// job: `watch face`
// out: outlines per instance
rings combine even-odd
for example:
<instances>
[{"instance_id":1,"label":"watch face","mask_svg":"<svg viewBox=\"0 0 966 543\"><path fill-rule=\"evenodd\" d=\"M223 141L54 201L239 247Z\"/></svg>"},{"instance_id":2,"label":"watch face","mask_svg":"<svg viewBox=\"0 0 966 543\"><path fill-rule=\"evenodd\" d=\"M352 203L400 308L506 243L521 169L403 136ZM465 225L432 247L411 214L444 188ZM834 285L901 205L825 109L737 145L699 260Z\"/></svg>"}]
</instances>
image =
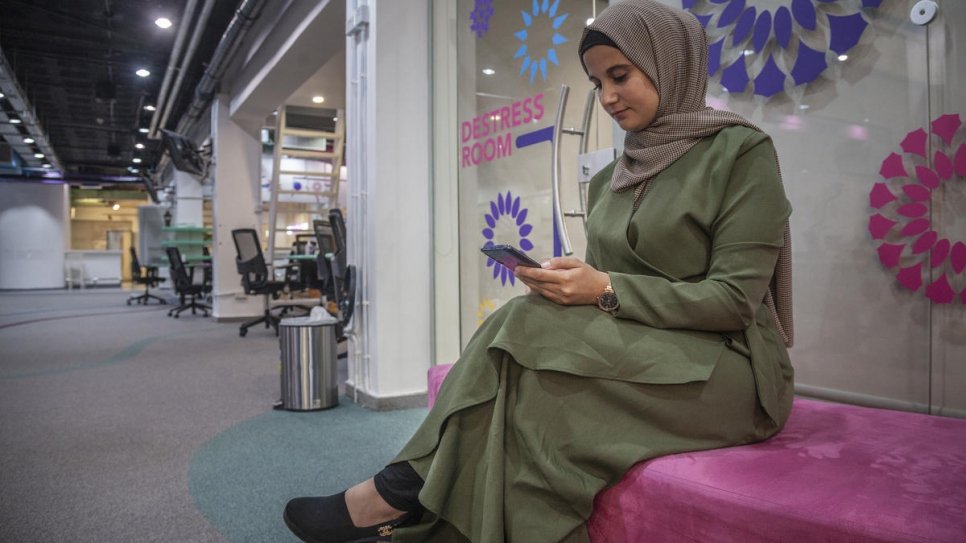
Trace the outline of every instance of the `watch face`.
<instances>
[{"instance_id":1,"label":"watch face","mask_svg":"<svg viewBox=\"0 0 966 543\"><path fill-rule=\"evenodd\" d=\"M619 307L619 303L616 294L610 291L606 291L598 296L597 301L598 305L602 310L609 311L614 311Z\"/></svg>"}]
</instances>

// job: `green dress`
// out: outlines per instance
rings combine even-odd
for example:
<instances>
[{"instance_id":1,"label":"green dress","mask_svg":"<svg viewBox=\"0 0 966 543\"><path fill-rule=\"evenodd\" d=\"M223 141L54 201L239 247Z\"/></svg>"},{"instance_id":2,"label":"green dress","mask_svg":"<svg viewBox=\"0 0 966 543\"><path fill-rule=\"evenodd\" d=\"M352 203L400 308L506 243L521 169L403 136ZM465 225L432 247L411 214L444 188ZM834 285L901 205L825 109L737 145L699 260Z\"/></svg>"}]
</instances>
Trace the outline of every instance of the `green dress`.
<instances>
[{"instance_id":1,"label":"green dress","mask_svg":"<svg viewBox=\"0 0 966 543\"><path fill-rule=\"evenodd\" d=\"M778 174L775 154L769 136L743 127L730 127L702 141L656 177L638 210L633 209L633 190L615 194L609 187L613 164L595 176L590 187L587 262L608 273L621 305L614 317L593 306L560 306L534 294L513 298L483 323L444 382L433 410L394 461L409 461L425 481L419 500L428 509L421 525L396 531L396 541L548 542L589 540L585 527L596 493L618 482L630 467L643 460L673 453L730 446L764 440L779 431L789 414L793 394L791 365L771 315L762 302L774 270L790 210Z\"/></svg>"}]
</instances>

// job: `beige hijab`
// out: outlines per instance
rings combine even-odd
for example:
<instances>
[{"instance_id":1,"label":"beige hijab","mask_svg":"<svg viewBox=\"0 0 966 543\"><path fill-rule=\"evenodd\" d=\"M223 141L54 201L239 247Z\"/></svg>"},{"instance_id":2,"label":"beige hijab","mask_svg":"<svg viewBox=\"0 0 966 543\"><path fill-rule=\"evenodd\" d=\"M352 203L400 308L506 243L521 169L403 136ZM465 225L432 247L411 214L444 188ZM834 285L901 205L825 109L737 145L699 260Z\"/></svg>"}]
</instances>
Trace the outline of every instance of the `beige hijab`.
<instances>
[{"instance_id":1,"label":"beige hijab","mask_svg":"<svg viewBox=\"0 0 966 543\"><path fill-rule=\"evenodd\" d=\"M616 193L635 188L635 208L639 205L652 179L683 155L702 139L730 126L741 125L760 131L758 127L733 112L717 110L706 106L705 99L707 88L707 40L704 30L692 14L649 0L628 0L608 6L586 29L601 32L613 41L627 58L643 71L655 85L659 98L659 104L654 122L641 132L627 132L623 153L614 170L610 186ZM775 319L785 344L790 347L793 341L791 278L791 247L789 226L786 222L784 240L770 288L764 301Z\"/></svg>"}]
</instances>

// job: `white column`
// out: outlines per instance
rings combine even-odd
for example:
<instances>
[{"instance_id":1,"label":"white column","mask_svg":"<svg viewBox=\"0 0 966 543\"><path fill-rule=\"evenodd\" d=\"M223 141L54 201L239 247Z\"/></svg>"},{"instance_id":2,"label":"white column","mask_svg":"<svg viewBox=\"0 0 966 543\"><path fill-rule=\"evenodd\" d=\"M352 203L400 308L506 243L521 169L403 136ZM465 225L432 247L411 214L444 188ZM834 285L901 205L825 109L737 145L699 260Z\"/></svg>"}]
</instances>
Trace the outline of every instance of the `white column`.
<instances>
[{"instance_id":1,"label":"white column","mask_svg":"<svg viewBox=\"0 0 966 543\"><path fill-rule=\"evenodd\" d=\"M245 295L235 265L236 252L231 234L232 230L238 228L259 228L260 192L260 167L261 145L258 133L251 133L231 119L228 108L229 99L228 95L218 95L212 103L211 112L211 136L213 144L213 159L212 170L214 178L212 250L213 276L213 313L216 318L228 318L246 316L256 316L263 311L263 296L250 297Z\"/></svg>"},{"instance_id":2,"label":"white column","mask_svg":"<svg viewBox=\"0 0 966 543\"><path fill-rule=\"evenodd\" d=\"M9 182L0 184L0 289L64 288L64 260L69 230L64 224L69 222L69 189L67 185L48 185L35 182Z\"/></svg>"},{"instance_id":3,"label":"white column","mask_svg":"<svg viewBox=\"0 0 966 543\"><path fill-rule=\"evenodd\" d=\"M348 218L350 234L350 262L361 266L362 288L350 358L350 384L364 396L363 400L380 408L418 404L426 390L426 373L432 357L432 236L430 158L430 39L430 13L428 0L368 3L360 0L349 0L347 11L350 29L368 13L368 27L361 25L347 40L347 111L350 155L348 161L350 200Z\"/></svg>"},{"instance_id":4,"label":"white column","mask_svg":"<svg viewBox=\"0 0 966 543\"><path fill-rule=\"evenodd\" d=\"M192 174L176 170L173 174L175 190L175 205L172 225L191 226L203 226L203 192L202 179Z\"/></svg>"}]
</instances>

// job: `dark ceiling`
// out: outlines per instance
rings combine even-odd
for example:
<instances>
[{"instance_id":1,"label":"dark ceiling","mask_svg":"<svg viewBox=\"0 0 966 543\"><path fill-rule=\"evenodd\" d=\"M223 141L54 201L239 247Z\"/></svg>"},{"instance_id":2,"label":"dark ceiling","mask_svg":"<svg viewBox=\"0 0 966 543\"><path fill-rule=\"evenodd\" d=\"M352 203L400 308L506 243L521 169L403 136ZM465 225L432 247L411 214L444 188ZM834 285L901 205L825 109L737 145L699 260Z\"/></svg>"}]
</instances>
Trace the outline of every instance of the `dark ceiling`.
<instances>
[{"instance_id":1,"label":"dark ceiling","mask_svg":"<svg viewBox=\"0 0 966 543\"><path fill-rule=\"evenodd\" d=\"M35 116L66 181L101 181L133 175L131 168L138 168L140 173L153 170L162 156L161 139L150 139L138 129L150 127L154 113L144 108L157 102L180 24L188 23L181 56L188 49L195 23L208 1L210 13L180 87L173 100L164 128L174 129L192 99L196 87L240 0L196 0L193 15L184 21L183 11L192 0L0 0L0 49ZM35 158L32 153L40 152L39 143L27 147L22 140L28 134L25 125L0 126L0 134L22 159L22 176L36 175L51 157ZM18 116L17 105L9 96L0 99L4 123ZM154 21L163 15L175 24L166 30L158 27ZM142 67L150 72L149 77L139 77L135 72ZM175 69L170 77L172 87L179 72ZM146 148L136 149L138 142Z\"/></svg>"}]
</instances>

